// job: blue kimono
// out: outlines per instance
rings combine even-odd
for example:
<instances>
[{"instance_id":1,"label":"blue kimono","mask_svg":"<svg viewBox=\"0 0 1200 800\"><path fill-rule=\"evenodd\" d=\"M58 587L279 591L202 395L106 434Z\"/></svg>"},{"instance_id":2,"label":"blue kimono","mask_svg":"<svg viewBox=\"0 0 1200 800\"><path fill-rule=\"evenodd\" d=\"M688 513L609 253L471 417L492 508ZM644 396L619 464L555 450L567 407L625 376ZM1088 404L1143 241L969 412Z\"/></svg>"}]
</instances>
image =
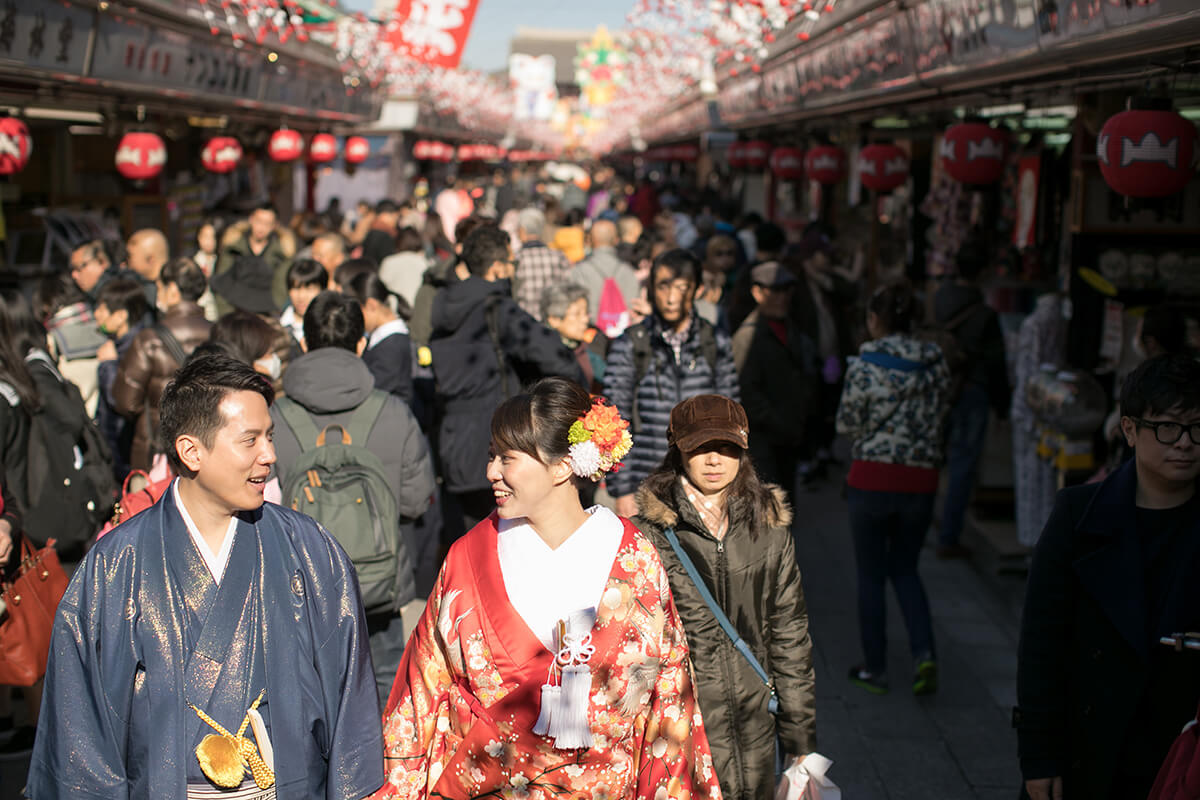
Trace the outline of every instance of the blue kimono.
<instances>
[{"instance_id":1,"label":"blue kimono","mask_svg":"<svg viewBox=\"0 0 1200 800\"><path fill-rule=\"evenodd\" d=\"M369 795L384 782L381 724L361 602L350 560L332 538L310 518L272 504L240 515L229 561L219 586L213 581L168 490L158 502L99 541L75 573L57 611L40 718L26 789L29 798L186 798L186 783L210 785L200 769L194 748L206 734L215 733L190 707L192 703L229 731L236 731L256 697L265 689L265 698L259 706L275 753L276 797L349 800Z\"/></svg>"}]
</instances>

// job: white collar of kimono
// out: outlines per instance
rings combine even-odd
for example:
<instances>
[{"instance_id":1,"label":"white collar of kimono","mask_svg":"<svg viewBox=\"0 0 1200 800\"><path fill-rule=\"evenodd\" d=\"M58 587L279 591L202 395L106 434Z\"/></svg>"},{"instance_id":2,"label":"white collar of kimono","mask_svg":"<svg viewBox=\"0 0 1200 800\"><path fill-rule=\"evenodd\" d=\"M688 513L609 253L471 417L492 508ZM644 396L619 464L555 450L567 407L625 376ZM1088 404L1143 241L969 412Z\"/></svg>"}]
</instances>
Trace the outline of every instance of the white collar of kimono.
<instances>
[{"instance_id":1,"label":"white collar of kimono","mask_svg":"<svg viewBox=\"0 0 1200 800\"><path fill-rule=\"evenodd\" d=\"M395 334L407 334L409 331L405 322L401 319L396 319L379 325L370 335L367 346L369 350L388 337Z\"/></svg>"},{"instance_id":2,"label":"white collar of kimono","mask_svg":"<svg viewBox=\"0 0 1200 800\"><path fill-rule=\"evenodd\" d=\"M201 534L198 528L182 502L178 489L178 478L171 484L175 504L182 517L192 539L211 574L215 583L219 585L229 560L236 531L237 517L232 517L219 553L214 553Z\"/></svg>"},{"instance_id":3,"label":"white collar of kimono","mask_svg":"<svg viewBox=\"0 0 1200 800\"><path fill-rule=\"evenodd\" d=\"M498 521L498 556L506 590L511 604L535 635L550 651L555 648L554 634L558 620L567 620L575 612L596 608L604 591L624 534L624 524L612 511L599 505L588 509L589 518L556 549L551 549L525 518Z\"/></svg>"}]
</instances>

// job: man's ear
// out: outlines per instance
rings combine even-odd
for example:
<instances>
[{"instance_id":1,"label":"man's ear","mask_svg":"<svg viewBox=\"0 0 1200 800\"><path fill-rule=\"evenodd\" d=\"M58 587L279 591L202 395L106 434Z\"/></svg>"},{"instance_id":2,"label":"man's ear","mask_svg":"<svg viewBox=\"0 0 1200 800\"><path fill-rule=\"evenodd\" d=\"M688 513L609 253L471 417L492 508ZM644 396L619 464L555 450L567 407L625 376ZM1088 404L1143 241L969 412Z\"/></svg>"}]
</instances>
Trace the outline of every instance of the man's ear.
<instances>
[{"instance_id":1,"label":"man's ear","mask_svg":"<svg viewBox=\"0 0 1200 800\"><path fill-rule=\"evenodd\" d=\"M356 353L360 358L365 351L367 344L367 339L364 337L359 339L356 348Z\"/></svg>"},{"instance_id":2,"label":"man's ear","mask_svg":"<svg viewBox=\"0 0 1200 800\"><path fill-rule=\"evenodd\" d=\"M1137 432L1137 423L1131 418L1127 416L1122 416L1120 422L1120 426L1129 447L1135 447Z\"/></svg>"},{"instance_id":3,"label":"man's ear","mask_svg":"<svg viewBox=\"0 0 1200 800\"><path fill-rule=\"evenodd\" d=\"M203 460L203 456L206 450L198 437L188 434L181 434L176 439L174 444L177 455L184 466L193 473L197 473Z\"/></svg>"}]
</instances>

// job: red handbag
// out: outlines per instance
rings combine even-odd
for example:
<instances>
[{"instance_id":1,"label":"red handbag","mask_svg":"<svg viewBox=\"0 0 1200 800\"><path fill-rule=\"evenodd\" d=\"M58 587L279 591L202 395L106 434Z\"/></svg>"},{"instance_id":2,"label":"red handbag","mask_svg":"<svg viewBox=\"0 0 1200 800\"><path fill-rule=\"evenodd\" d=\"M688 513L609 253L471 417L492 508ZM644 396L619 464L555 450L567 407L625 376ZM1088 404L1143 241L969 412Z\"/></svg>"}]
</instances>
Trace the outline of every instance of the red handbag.
<instances>
[{"instance_id":1,"label":"red handbag","mask_svg":"<svg viewBox=\"0 0 1200 800\"><path fill-rule=\"evenodd\" d=\"M55 540L49 540L44 547L35 551L26 536L21 536L21 560L15 579L10 583L4 583L0 599L5 604L3 617L0 621L0 685L31 686L45 674L53 624L57 607L67 587L68 580L54 549Z\"/></svg>"},{"instance_id":2,"label":"red handbag","mask_svg":"<svg viewBox=\"0 0 1200 800\"><path fill-rule=\"evenodd\" d=\"M1160 770L1147 800L1190 800L1200 796L1200 710L1198 710L1198 719L1188 723L1172 745Z\"/></svg>"},{"instance_id":3,"label":"red handbag","mask_svg":"<svg viewBox=\"0 0 1200 800\"><path fill-rule=\"evenodd\" d=\"M105 535L118 525L153 505L166 491L175 476L171 475L156 482L150 484L148 472L140 470L132 470L126 477L122 486L122 494L116 505L113 517L97 534L97 539ZM129 481L138 474L147 480L146 486L135 492L129 492Z\"/></svg>"}]
</instances>

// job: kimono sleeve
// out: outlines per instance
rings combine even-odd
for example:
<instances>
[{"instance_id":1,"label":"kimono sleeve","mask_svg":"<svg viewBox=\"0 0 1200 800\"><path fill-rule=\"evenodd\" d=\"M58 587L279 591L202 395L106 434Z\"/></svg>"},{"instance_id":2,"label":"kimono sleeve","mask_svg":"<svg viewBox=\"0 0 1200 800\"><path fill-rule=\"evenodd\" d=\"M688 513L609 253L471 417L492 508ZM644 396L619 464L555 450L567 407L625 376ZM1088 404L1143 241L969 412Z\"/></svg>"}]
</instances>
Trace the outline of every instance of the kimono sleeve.
<instances>
[{"instance_id":1,"label":"kimono sleeve","mask_svg":"<svg viewBox=\"0 0 1200 800\"><path fill-rule=\"evenodd\" d=\"M666 789L666 798L720 798L721 794L695 691L694 679L684 629L671 596L665 570L660 566L660 601L664 622L661 634L660 670L652 695L641 748L635 797L640 798L657 798L660 789Z\"/></svg>"},{"instance_id":2,"label":"kimono sleeve","mask_svg":"<svg viewBox=\"0 0 1200 800\"><path fill-rule=\"evenodd\" d=\"M27 779L26 796L34 800L68 797L90 800L128 798L125 743L128 739L128 718L136 668L131 658L125 657L119 644L103 634L106 605L124 605L114 588L106 592L91 580L95 565L90 560L77 570L58 608L54 624L36 738Z\"/></svg>"},{"instance_id":3,"label":"kimono sleeve","mask_svg":"<svg viewBox=\"0 0 1200 800\"><path fill-rule=\"evenodd\" d=\"M426 609L407 645L388 699L384 716L384 760L386 782L373 798L411 798L415 800L427 797L430 788L436 783L445 760L452 755L446 746L451 689L454 681L439 632L438 622L443 601L448 605L454 598L444 598L445 565L426 605Z\"/></svg>"}]
</instances>

